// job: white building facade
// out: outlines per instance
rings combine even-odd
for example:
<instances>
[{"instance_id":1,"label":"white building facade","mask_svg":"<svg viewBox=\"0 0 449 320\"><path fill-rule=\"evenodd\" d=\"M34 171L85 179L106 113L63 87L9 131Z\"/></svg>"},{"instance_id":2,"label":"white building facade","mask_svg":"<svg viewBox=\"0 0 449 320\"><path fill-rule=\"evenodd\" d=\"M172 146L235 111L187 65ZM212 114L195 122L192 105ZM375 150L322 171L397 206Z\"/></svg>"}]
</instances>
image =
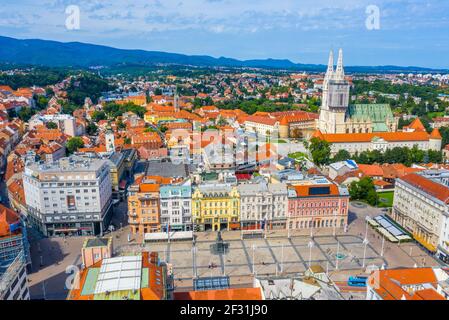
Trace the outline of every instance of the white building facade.
<instances>
[{"instance_id":1,"label":"white building facade","mask_svg":"<svg viewBox=\"0 0 449 320\"><path fill-rule=\"evenodd\" d=\"M286 185L282 183L276 184L252 183L242 184L238 186L241 201L240 204L240 214L241 228L244 230L271 229L280 229L285 227L285 223L287 206L287 189Z\"/></svg>"},{"instance_id":2,"label":"white building facade","mask_svg":"<svg viewBox=\"0 0 449 320\"><path fill-rule=\"evenodd\" d=\"M191 181L187 178L187 180L177 183L176 182L169 185L161 185L160 189L161 223L161 228L164 232L168 229L175 231L192 231L192 210L191 212L192 197Z\"/></svg>"},{"instance_id":3,"label":"white building facade","mask_svg":"<svg viewBox=\"0 0 449 320\"><path fill-rule=\"evenodd\" d=\"M435 254L444 262L449 262L449 187L448 183L449 171L431 171L420 174L410 174L396 180L394 197L392 214L392 218L411 233L415 239L423 245L426 249Z\"/></svg>"},{"instance_id":4,"label":"white building facade","mask_svg":"<svg viewBox=\"0 0 449 320\"><path fill-rule=\"evenodd\" d=\"M69 235L93 235L102 234L109 224L112 214L112 187L107 160L87 159L73 156L69 158L64 158L52 164L32 164L26 167L23 175L23 179L28 216L28 220L46 236Z\"/></svg>"}]
</instances>

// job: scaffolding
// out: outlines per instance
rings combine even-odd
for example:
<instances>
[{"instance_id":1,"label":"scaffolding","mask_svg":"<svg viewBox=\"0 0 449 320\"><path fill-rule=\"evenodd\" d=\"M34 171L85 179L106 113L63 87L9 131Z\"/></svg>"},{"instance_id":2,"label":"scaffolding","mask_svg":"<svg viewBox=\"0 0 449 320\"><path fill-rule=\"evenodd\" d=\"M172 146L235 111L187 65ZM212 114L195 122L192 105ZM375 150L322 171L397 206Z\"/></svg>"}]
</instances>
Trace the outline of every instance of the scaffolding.
<instances>
[{"instance_id":1,"label":"scaffolding","mask_svg":"<svg viewBox=\"0 0 449 320\"><path fill-rule=\"evenodd\" d=\"M17 277L20 271L24 266L26 261L24 255L21 250L17 256L13 259L11 263L7 264L0 264L0 300L3 300L5 294L10 288L13 283Z\"/></svg>"},{"instance_id":2,"label":"scaffolding","mask_svg":"<svg viewBox=\"0 0 449 320\"><path fill-rule=\"evenodd\" d=\"M0 237L0 264L6 264L10 263L15 260L18 255L22 253L24 257L26 264L30 264L31 260L29 252L29 246L26 229L21 222L20 225L14 227L9 229L14 231L9 233L11 234Z\"/></svg>"}]
</instances>

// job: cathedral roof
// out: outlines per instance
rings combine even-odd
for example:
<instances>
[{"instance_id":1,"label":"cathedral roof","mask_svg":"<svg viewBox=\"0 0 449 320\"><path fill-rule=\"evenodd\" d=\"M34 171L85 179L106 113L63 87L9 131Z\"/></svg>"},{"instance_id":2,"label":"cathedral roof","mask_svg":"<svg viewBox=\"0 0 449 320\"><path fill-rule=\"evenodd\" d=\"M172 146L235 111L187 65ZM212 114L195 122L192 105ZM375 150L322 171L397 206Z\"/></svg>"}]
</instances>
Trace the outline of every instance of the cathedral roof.
<instances>
[{"instance_id":1,"label":"cathedral roof","mask_svg":"<svg viewBox=\"0 0 449 320\"><path fill-rule=\"evenodd\" d=\"M388 128L386 124L387 121L394 122L394 117L390 107L388 104L355 104L349 106L347 110L347 116L352 120L357 122L364 121L371 121L373 126L373 131L378 132L387 132Z\"/></svg>"}]
</instances>

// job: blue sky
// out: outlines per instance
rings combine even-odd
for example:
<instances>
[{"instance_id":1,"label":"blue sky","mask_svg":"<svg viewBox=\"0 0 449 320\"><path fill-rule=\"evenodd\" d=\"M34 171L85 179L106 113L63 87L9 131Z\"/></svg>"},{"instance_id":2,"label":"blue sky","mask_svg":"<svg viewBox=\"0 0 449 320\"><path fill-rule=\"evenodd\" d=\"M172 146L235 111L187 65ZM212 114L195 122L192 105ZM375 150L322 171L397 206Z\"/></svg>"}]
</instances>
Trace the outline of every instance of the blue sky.
<instances>
[{"instance_id":1,"label":"blue sky","mask_svg":"<svg viewBox=\"0 0 449 320\"><path fill-rule=\"evenodd\" d=\"M100 0L13 0L2 0L0 11L0 35L23 39L36 38L64 41L76 41L107 45L121 48L154 50L181 53L231 57L241 59L276 58L287 58L295 62L308 63L326 63L329 49L343 47L346 65L408 65L449 68L449 1L445 0L247 0ZM80 13L80 30L68 30L65 25L66 17L65 8L70 5L78 5ZM367 17L366 8L370 5L378 6L380 14L380 30L367 30L365 23Z\"/></svg>"}]
</instances>

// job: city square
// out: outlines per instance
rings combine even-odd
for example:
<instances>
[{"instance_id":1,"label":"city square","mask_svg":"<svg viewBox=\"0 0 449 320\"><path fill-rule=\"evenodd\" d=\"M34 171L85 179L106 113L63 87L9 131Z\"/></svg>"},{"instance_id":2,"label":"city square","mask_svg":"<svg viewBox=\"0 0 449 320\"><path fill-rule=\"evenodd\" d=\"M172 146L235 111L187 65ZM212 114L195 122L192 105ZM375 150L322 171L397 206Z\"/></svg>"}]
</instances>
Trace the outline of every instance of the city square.
<instances>
[{"instance_id":1,"label":"city square","mask_svg":"<svg viewBox=\"0 0 449 320\"><path fill-rule=\"evenodd\" d=\"M200 232L195 234L195 245L190 241L155 242L142 244L142 239L134 237L128 242L127 226L112 233L115 254L120 255L138 254L143 251L157 252L161 260L172 264L176 290L185 291L192 290L194 277L212 277L229 276L231 285L238 287L252 284L253 276L291 276L302 273L311 265L320 265L336 283L347 289L345 285L350 275L364 275L367 267L388 268L423 266L440 263L414 242L395 244L384 241L382 257L382 238L366 224L365 217L382 213L380 209L366 206L350 206L351 221L347 233L340 229L334 237L332 230L322 230L315 232L310 249L310 232L291 232L289 239L286 231L270 231L264 236L242 239L241 231L223 231L222 235L224 242L229 243L229 253L220 256L211 253L211 246L216 242L217 232ZM33 262L33 273L29 275L31 296L38 299L44 297L56 299L65 299L68 292L65 286L68 277L73 276L72 272L66 273L66 268L73 265L80 268L81 258L80 248L84 238L56 238L39 240L32 246ZM367 231L368 242L365 252L364 236ZM115 217L116 221L121 221L119 212ZM44 265L40 268L40 256ZM355 292L361 292L356 288L351 288ZM363 259L365 254L365 268Z\"/></svg>"}]
</instances>

